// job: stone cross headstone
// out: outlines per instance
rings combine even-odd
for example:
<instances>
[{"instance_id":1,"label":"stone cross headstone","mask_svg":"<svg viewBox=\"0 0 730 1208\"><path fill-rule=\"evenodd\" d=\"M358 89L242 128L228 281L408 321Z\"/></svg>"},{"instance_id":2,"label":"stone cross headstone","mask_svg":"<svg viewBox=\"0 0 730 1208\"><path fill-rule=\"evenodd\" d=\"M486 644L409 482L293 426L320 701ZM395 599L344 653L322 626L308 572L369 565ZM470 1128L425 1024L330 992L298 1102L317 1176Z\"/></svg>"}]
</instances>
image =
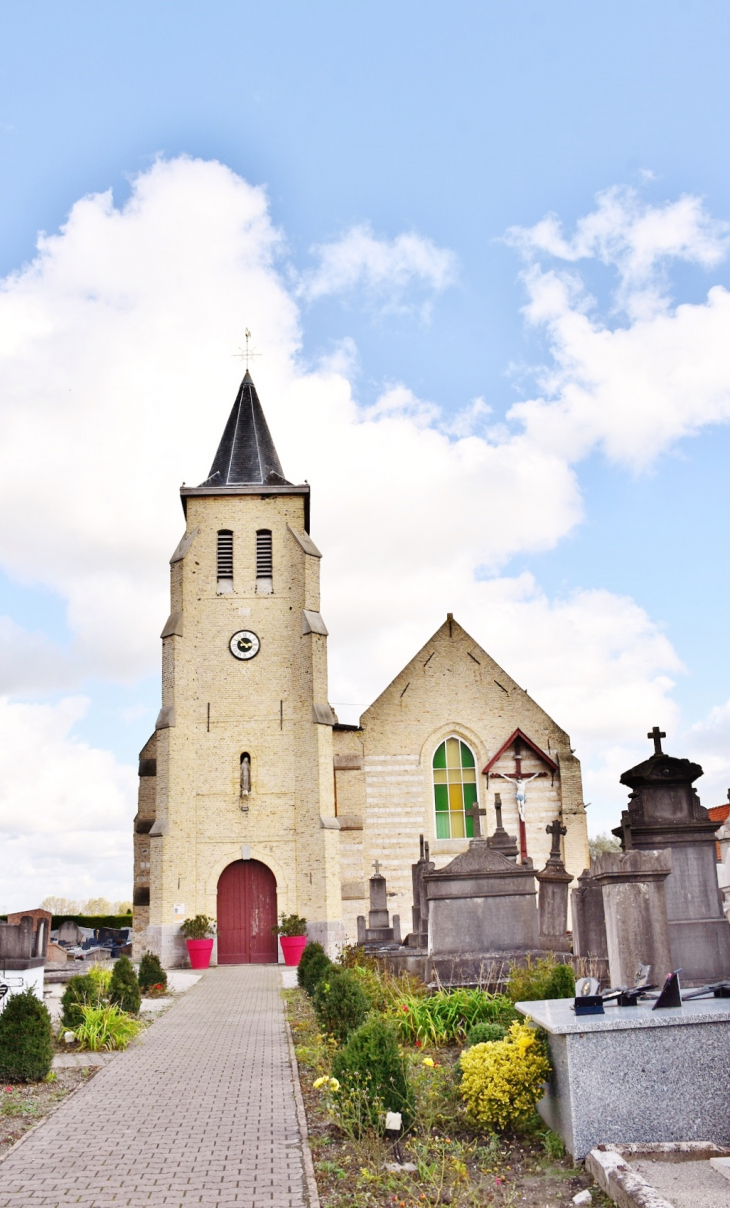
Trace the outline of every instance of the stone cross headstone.
<instances>
[{"instance_id":1,"label":"stone cross headstone","mask_svg":"<svg viewBox=\"0 0 730 1208\"><path fill-rule=\"evenodd\" d=\"M486 816L486 809L480 809L477 801L473 806L465 810L465 815L472 818L473 822L473 839L481 839L481 831L480 818Z\"/></svg>"},{"instance_id":2,"label":"stone cross headstone","mask_svg":"<svg viewBox=\"0 0 730 1208\"><path fill-rule=\"evenodd\" d=\"M510 836L505 829L502 822L502 809L501 794L497 792L494 796L494 806L496 814L497 824L494 834L488 838L487 842L489 847L498 851L507 858L516 862L518 850L515 836Z\"/></svg>"},{"instance_id":3,"label":"stone cross headstone","mask_svg":"<svg viewBox=\"0 0 730 1208\"><path fill-rule=\"evenodd\" d=\"M539 884L539 910L541 943L548 949L568 951L571 945L567 933L568 887L574 878L566 871L561 854L560 847L561 837L567 833L567 829L557 817L551 824L546 827L546 832L552 836L551 852L545 867L541 872L536 873L536 878Z\"/></svg>"}]
</instances>

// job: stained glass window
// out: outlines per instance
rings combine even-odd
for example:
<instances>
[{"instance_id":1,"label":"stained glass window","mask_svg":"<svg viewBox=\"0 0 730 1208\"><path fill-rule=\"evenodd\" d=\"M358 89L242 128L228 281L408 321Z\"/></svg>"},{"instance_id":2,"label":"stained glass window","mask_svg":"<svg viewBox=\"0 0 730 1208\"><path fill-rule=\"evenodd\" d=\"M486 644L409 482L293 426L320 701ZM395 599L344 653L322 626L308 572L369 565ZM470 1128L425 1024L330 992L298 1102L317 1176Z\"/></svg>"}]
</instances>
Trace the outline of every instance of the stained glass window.
<instances>
[{"instance_id":1,"label":"stained glass window","mask_svg":"<svg viewBox=\"0 0 730 1208\"><path fill-rule=\"evenodd\" d=\"M455 737L449 737L437 749L433 758L434 797L436 818L436 835L437 839L462 838L472 838L474 834L474 818L466 816L465 811L477 803L476 771L474 754L466 743Z\"/></svg>"}]
</instances>

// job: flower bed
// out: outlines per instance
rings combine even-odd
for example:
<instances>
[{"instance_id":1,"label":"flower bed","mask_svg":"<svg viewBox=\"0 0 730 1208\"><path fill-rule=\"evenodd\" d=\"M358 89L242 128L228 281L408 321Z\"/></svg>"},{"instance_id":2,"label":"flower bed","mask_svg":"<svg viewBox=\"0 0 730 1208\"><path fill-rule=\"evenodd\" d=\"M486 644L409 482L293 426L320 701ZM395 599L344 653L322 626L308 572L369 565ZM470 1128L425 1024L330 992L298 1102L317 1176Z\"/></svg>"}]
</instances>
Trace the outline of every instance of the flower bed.
<instances>
[{"instance_id":1,"label":"flower bed","mask_svg":"<svg viewBox=\"0 0 730 1208\"><path fill-rule=\"evenodd\" d=\"M344 1043L322 1033L312 999L302 990L284 991L297 1058L317 1182L323 1208L420 1208L427 1204L451 1204L455 1208L513 1204L533 1208L567 1208L576 1192L591 1185L595 1205L608 1204L589 1176L564 1156L561 1140L548 1130L533 1110L517 1112L520 1132L489 1132L468 1115L462 1091L460 1061L466 1031L500 1015L509 1030L509 1003L502 999L491 1014L479 1008L474 1019L464 1019L475 1003L463 995L452 1003L439 1001L431 1015L455 1021L452 1032L461 1042L437 1045L420 1039L418 1029L411 1029L412 1043L404 1043L399 1017L406 1014L401 1007L429 1001L416 986L399 987L396 979L369 966L360 984L378 999L379 1011L371 1011L368 1020L382 1020L385 1031L381 1038L376 1025L368 1051L367 1028L349 1034L361 1036L367 1072L368 1053L387 1048L390 1028L401 1058L392 1057L390 1078L374 1069L357 1080L357 1061L344 1059ZM381 1116L380 1126L373 1127L373 1104L384 1091L399 1095L406 1125L398 1154L383 1133L384 1111L394 1109L396 1102L376 1104L375 1117ZM519 1024L512 1041L529 1076L543 1078L542 1049L530 1049ZM498 1029L500 1050L493 1050L500 1072L505 1067L507 1043ZM407 1089L398 1080L398 1060L402 1061ZM421 1020L429 1013L419 1007ZM508 1062L511 1078L516 1071Z\"/></svg>"}]
</instances>

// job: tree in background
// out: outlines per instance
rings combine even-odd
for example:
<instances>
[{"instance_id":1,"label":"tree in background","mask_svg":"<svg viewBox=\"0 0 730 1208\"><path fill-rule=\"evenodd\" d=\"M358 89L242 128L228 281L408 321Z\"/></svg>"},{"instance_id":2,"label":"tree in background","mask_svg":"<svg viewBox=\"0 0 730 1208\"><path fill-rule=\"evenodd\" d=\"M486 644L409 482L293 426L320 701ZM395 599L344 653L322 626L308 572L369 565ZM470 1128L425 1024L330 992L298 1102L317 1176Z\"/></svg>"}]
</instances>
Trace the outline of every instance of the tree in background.
<instances>
[{"instance_id":1,"label":"tree in background","mask_svg":"<svg viewBox=\"0 0 730 1208\"><path fill-rule=\"evenodd\" d=\"M619 839L612 835L603 833L589 839L589 851L592 858L603 853L610 852L619 852L621 848Z\"/></svg>"}]
</instances>

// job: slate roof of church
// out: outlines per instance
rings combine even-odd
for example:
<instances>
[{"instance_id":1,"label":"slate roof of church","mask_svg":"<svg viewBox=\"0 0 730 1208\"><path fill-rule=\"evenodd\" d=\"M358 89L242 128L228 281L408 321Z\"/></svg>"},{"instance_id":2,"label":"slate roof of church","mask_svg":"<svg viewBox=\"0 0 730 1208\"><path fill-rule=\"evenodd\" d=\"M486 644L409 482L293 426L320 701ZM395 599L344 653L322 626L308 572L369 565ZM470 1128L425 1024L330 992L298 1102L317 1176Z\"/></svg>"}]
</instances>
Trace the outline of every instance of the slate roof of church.
<instances>
[{"instance_id":1,"label":"slate roof of church","mask_svg":"<svg viewBox=\"0 0 730 1208\"><path fill-rule=\"evenodd\" d=\"M207 479L200 487L227 487L287 484L250 372L246 370Z\"/></svg>"}]
</instances>

